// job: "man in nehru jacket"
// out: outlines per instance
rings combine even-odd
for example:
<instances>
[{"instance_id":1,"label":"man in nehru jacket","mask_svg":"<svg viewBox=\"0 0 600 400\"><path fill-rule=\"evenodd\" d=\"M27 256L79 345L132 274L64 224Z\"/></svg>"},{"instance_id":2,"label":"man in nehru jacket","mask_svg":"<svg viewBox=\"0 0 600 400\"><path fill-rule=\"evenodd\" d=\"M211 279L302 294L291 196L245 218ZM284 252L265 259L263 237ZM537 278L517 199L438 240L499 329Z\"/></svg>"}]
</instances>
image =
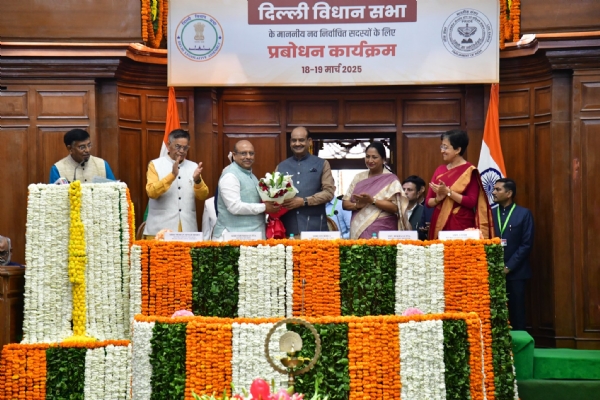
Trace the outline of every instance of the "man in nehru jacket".
<instances>
[{"instance_id":1,"label":"man in nehru jacket","mask_svg":"<svg viewBox=\"0 0 600 400\"><path fill-rule=\"evenodd\" d=\"M277 170L282 173L292 175L293 183L298 191L296 197L286 200L282 205L289 210L280 218L286 230L286 235L294 234L296 236L303 231L321 231L328 230L326 210L326 203L333 199L335 191L335 185L329 162L309 153L309 147L313 145L309 130L304 127L297 127L291 132L290 145L293 155L279 164Z\"/></svg>"},{"instance_id":2,"label":"man in nehru jacket","mask_svg":"<svg viewBox=\"0 0 600 400\"><path fill-rule=\"evenodd\" d=\"M240 140L234 145L233 154L233 162L223 170L218 183L217 208L217 221L213 231L213 240L222 241L224 232L260 232L265 239L265 212L272 213L279 211L279 206L271 202L262 202L257 190L258 180L251 169L255 159L255 153L253 145L248 140Z\"/></svg>"},{"instance_id":3,"label":"man in nehru jacket","mask_svg":"<svg viewBox=\"0 0 600 400\"><path fill-rule=\"evenodd\" d=\"M508 297L509 319L514 330L525 330L526 326L525 303L525 293L526 281L531 278L531 268L528 258L533 244L534 232L534 226L532 214L529 210L514 203L514 198L516 194L516 184L511 178L497 179L492 193L494 201L499 206L492 211L495 231L501 238L504 254L506 281L506 289Z\"/></svg>"},{"instance_id":4,"label":"man in nehru jacket","mask_svg":"<svg viewBox=\"0 0 600 400\"><path fill-rule=\"evenodd\" d=\"M89 133L82 129L73 129L65 133L64 138L64 143L70 154L53 165L50 172L49 183L54 183L60 178L65 178L69 183L79 179L83 183L87 182L91 183L94 177L106 178L115 180L114 174L106 161L100 158L92 156L90 153L92 145Z\"/></svg>"},{"instance_id":5,"label":"man in nehru jacket","mask_svg":"<svg viewBox=\"0 0 600 400\"><path fill-rule=\"evenodd\" d=\"M169 229L174 232L198 232L195 200L203 200L207 198L209 191L201 176L202 169L202 163L197 164L185 158L189 149L190 134L182 129L175 129L168 135L168 155L153 160L148 164L146 189L149 199L149 207L144 234L144 238L152 238L163 229Z\"/></svg>"}]
</instances>

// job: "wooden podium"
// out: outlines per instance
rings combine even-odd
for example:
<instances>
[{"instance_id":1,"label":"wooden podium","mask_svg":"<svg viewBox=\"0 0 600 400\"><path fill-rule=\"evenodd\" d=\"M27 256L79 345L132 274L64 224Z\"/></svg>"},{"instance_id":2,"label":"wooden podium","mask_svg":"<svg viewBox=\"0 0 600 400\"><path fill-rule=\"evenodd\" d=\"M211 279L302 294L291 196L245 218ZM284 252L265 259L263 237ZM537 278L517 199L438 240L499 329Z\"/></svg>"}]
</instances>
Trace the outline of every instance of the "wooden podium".
<instances>
[{"instance_id":1,"label":"wooden podium","mask_svg":"<svg viewBox=\"0 0 600 400\"><path fill-rule=\"evenodd\" d=\"M9 266L0 267L0 348L9 343L21 341L23 328L24 287L25 279L24 280L25 268Z\"/></svg>"}]
</instances>

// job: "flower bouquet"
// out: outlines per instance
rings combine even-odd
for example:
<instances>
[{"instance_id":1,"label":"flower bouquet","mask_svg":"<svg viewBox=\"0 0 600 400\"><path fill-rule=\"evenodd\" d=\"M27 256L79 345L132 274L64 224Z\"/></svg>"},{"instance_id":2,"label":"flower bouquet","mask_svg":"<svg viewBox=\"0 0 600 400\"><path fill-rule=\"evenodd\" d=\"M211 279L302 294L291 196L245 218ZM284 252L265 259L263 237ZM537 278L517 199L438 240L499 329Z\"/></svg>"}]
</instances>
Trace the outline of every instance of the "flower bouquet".
<instances>
[{"instance_id":1,"label":"flower bouquet","mask_svg":"<svg viewBox=\"0 0 600 400\"><path fill-rule=\"evenodd\" d=\"M265 177L259 180L258 191L260 196L263 201L272 201L281 204L285 200L293 198L299 191L293 186L292 175L284 175L277 171L272 174L270 173L266 173Z\"/></svg>"},{"instance_id":2,"label":"flower bouquet","mask_svg":"<svg viewBox=\"0 0 600 400\"><path fill-rule=\"evenodd\" d=\"M285 175L277 171L273 173L267 173L264 178L260 178L257 190L263 202L268 201L272 201L281 205L286 200L293 198L299 191L293 186L292 175ZM269 213L266 230L266 238L280 239L285 238L285 228L279 218L288 211L286 208L282 207L277 213Z\"/></svg>"}]
</instances>

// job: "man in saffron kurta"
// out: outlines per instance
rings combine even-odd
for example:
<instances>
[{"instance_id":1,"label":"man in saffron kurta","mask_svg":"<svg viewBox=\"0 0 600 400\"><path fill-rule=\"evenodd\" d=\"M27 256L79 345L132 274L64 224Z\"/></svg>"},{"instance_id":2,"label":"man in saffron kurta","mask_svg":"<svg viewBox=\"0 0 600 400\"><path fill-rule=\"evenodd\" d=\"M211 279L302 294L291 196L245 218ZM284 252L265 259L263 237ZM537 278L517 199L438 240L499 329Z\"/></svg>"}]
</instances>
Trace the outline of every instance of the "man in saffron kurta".
<instances>
[{"instance_id":1,"label":"man in saffron kurta","mask_svg":"<svg viewBox=\"0 0 600 400\"><path fill-rule=\"evenodd\" d=\"M255 157L254 147L248 140L241 140L235 144L233 152L234 162L224 169L218 183L217 210L217 220L212 237L214 241L222 241L224 232L260 232L265 239L265 212L273 213L278 211L280 207L271 202L262 203L257 189L258 180L251 170Z\"/></svg>"},{"instance_id":2,"label":"man in saffron kurta","mask_svg":"<svg viewBox=\"0 0 600 400\"><path fill-rule=\"evenodd\" d=\"M205 200L208 196L209 191L201 176L202 168L202 163L197 164L185 158L189 149L190 134L180 128L169 133L168 146L168 155L151 161L148 166L146 190L149 198L149 207L144 234L144 238L153 238L161 229L169 229L175 232L198 232L198 227L196 213L196 200Z\"/></svg>"},{"instance_id":3,"label":"man in saffron kurta","mask_svg":"<svg viewBox=\"0 0 600 400\"><path fill-rule=\"evenodd\" d=\"M70 182L79 180L83 183L87 182L91 183L94 177L105 178L115 180L115 177L108 163L102 159L91 155L92 143L88 132L81 129L72 129L64 135L64 142L70 154L53 165L50 172L49 181L50 184L55 183L59 178L63 178Z\"/></svg>"}]
</instances>

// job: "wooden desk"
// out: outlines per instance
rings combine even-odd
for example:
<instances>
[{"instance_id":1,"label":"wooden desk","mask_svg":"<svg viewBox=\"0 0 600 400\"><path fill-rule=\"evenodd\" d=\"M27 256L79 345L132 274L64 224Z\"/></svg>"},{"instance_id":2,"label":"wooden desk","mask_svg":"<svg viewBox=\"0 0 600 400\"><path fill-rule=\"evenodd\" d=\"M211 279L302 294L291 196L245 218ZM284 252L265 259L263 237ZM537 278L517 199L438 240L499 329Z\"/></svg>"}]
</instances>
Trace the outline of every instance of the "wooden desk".
<instances>
[{"instance_id":1,"label":"wooden desk","mask_svg":"<svg viewBox=\"0 0 600 400\"><path fill-rule=\"evenodd\" d=\"M0 348L6 344L13 342L17 342L22 339L24 298L25 268L8 266L2 266L0 269Z\"/></svg>"}]
</instances>

